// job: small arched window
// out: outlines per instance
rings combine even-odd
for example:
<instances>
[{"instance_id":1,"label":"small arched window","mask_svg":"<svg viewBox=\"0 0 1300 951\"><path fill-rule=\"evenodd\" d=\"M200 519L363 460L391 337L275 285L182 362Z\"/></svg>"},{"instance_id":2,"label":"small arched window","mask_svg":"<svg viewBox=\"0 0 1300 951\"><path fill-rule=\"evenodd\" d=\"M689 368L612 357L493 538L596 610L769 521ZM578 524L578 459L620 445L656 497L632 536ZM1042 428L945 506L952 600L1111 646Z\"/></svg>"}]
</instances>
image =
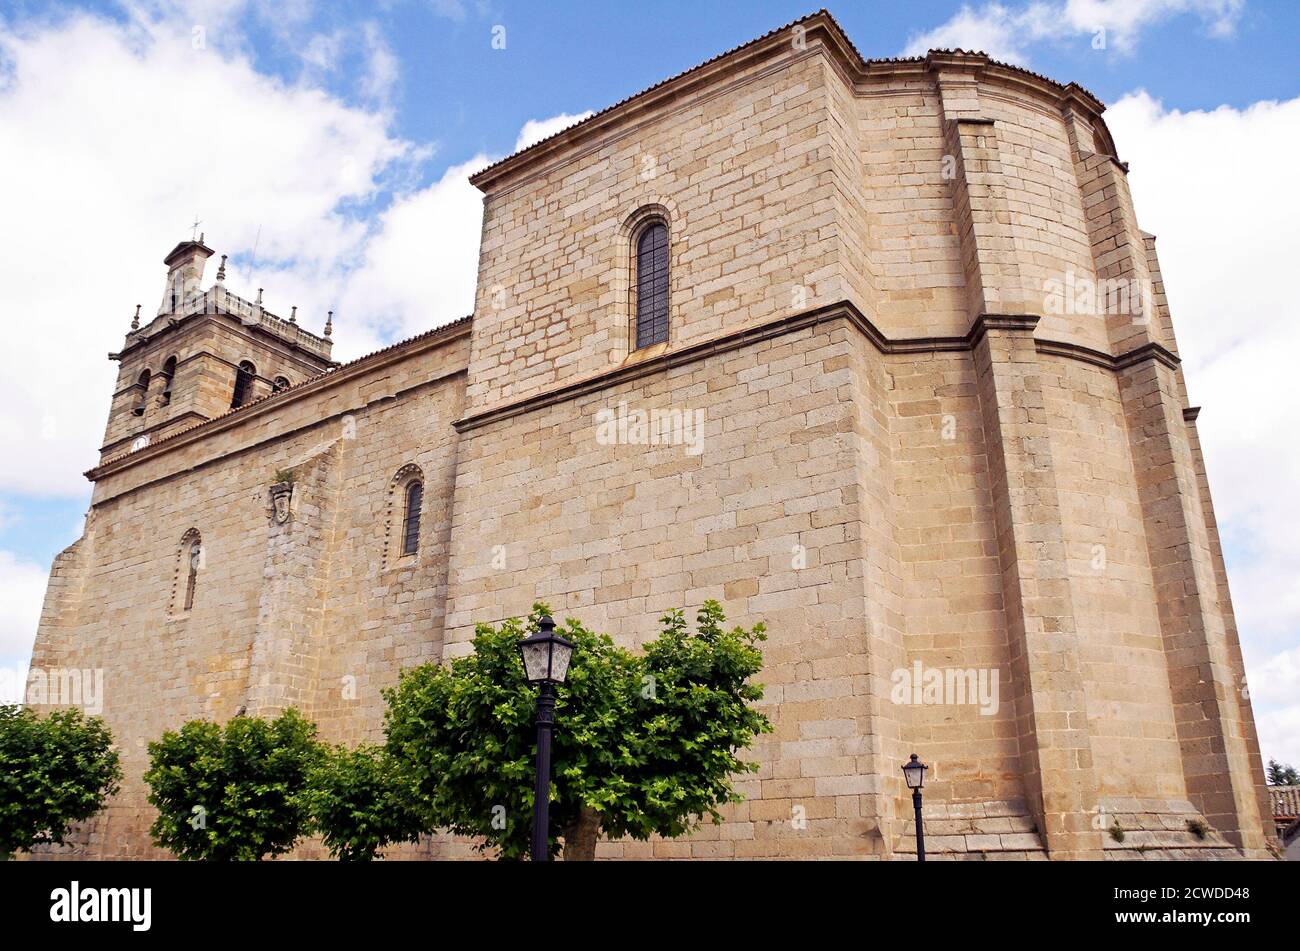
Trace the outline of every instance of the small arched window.
<instances>
[{"instance_id":1,"label":"small arched window","mask_svg":"<svg viewBox=\"0 0 1300 951\"><path fill-rule=\"evenodd\" d=\"M176 371L177 363L177 358L174 356L167 359L161 372L163 380L163 391L161 395L161 405L166 406L171 403L173 382Z\"/></svg>"},{"instance_id":2,"label":"small arched window","mask_svg":"<svg viewBox=\"0 0 1300 951\"><path fill-rule=\"evenodd\" d=\"M241 407L248 401L252 393L252 385L256 375L256 368L251 362L245 361L240 363L236 373L235 382L231 405L232 409Z\"/></svg>"},{"instance_id":3,"label":"small arched window","mask_svg":"<svg viewBox=\"0 0 1300 951\"><path fill-rule=\"evenodd\" d=\"M635 345L637 349L668 341L669 279L668 231L663 221L653 220L641 230L636 239L634 262L635 274Z\"/></svg>"},{"instance_id":4,"label":"small arched window","mask_svg":"<svg viewBox=\"0 0 1300 951\"><path fill-rule=\"evenodd\" d=\"M204 565L204 554L201 536L197 530L191 529L185 533L181 541L180 562L178 573L178 581L179 589L174 596L174 610L178 609L180 613L187 613L193 608L197 591L198 576Z\"/></svg>"},{"instance_id":5,"label":"small arched window","mask_svg":"<svg viewBox=\"0 0 1300 951\"><path fill-rule=\"evenodd\" d=\"M423 496L423 484L419 481L413 481L406 487L404 513L402 551L403 556L413 555L418 552L420 531L420 518Z\"/></svg>"},{"instance_id":6,"label":"small arched window","mask_svg":"<svg viewBox=\"0 0 1300 951\"><path fill-rule=\"evenodd\" d=\"M278 393L288 389L291 384L287 377L281 376L277 376L273 382L272 391L274 393Z\"/></svg>"},{"instance_id":7,"label":"small arched window","mask_svg":"<svg viewBox=\"0 0 1300 951\"><path fill-rule=\"evenodd\" d=\"M191 543L189 554L189 560L185 602L185 610L189 611L193 607L197 586L198 573L202 563L202 549L200 541L196 540Z\"/></svg>"},{"instance_id":8,"label":"small arched window","mask_svg":"<svg viewBox=\"0 0 1300 951\"><path fill-rule=\"evenodd\" d=\"M148 392L151 380L151 373L147 368L140 375L135 386L136 391L132 413L139 418L145 415L147 404Z\"/></svg>"}]
</instances>

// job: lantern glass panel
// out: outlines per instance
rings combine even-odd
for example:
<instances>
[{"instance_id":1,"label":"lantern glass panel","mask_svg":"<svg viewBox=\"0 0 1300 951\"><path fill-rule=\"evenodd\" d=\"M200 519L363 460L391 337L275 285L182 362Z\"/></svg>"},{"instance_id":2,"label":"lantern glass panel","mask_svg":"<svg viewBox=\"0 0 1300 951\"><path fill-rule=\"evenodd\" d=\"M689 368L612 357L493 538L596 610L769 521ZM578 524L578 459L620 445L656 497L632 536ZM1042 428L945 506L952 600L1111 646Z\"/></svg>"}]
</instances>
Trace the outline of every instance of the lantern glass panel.
<instances>
[{"instance_id":1,"label":"lantern glass panel","mask_svg":"<svg viewBox=\"0 0 1300 951\"><path fill-rule=\"evenodd\" d=\"M522 645L522 653L527 679L534 683L547 679L549 675L550 659L550 644L543 642L539 643L526 643Z\"/></svg>"},{"instance_id":2,"label":"lantern glass panel","mask_svg":"<svg viewBox=\"0 0 1300 951\"><path fill-rule=\"evenodd\" d=\"M573 650L572 646L561 643L555 643L552 660L552 679L558 682L565 681Z\"/></svg>"}]
</instances>

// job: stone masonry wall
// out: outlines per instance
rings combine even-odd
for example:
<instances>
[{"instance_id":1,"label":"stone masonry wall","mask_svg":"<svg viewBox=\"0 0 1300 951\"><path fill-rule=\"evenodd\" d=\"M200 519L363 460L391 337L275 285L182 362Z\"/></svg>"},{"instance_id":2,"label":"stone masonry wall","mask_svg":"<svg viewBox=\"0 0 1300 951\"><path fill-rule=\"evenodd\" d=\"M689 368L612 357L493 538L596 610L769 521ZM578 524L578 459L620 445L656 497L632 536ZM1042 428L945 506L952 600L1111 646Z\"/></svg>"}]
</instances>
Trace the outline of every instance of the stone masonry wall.
<instances>
[{"instance_id":1,"label":"stone masonry wall","mask_svg":"<svg viewBox=\"0 0 1300 951\"><path fill-rule=\"evenodd\" d=\"M875 854L889 847L873 818L880 777L869 757L880 725L868 697L861 535L863 496L856 453L855 381L849 361L857 332L841 321L763 341L466 432L461 439L449 582L446 656L468 652L473 623L526 614L534 600L546 600L557 613L576 615L630 648L655 635L655 619L671 608L696 609L706 598L717 598L737 624L769 623L762 680L775 731L753 750L762 770L739 783L749 800L727 810L729 822L680 841L608 845L604 855L717 857ZM618 407L703 413L704 428L698 454L681 445L601 445L596 413ZM808 822L796 829L797 806Z\"/></svg>"}]
</instances>

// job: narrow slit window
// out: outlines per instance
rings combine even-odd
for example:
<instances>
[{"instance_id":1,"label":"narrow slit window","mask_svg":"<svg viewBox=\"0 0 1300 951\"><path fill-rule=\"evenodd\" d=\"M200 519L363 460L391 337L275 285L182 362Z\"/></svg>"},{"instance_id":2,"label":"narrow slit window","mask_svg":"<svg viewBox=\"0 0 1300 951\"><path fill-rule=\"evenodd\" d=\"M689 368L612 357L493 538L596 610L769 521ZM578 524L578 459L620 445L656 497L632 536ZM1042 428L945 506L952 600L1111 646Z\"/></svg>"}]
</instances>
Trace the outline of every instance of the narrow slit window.
<instances>
[{"instance_id":1,"label":"narrow slit window","mask_svg":"<svg viewBox=\"0 0 1300 951\"><path fill-rule=\"evenodd\" d=\"M412 555L418 553L420 530L420 517L423 495L423 484L417 481L410 484L406 491L402 552L403 556Z\"/></svg>"},{"instance_id":2,"label":"narrow slit window","mask_svg":"<svg viewBox=\"0 0 1300 951\"><path fill-rule=\"evenodd\" d=\"M202 561L202 553L201 542L195 540L191 545L189 551L189 562L185 596L184 601L184 610L188 612L193 608L197 585L198 574Z\"/></svg>"},{"instance_id":3,"label":"narrow slit window","mask_svg":"<svg viewBox=\"0 0 1300 951\"><path fill-rule=\"evenodd\" d=\"M636 256L636 349L667 341L669 325L668 318L669 267L667 227L661 222L656 221L644 229L637 240Z\"/></svg>"}]
</instances>

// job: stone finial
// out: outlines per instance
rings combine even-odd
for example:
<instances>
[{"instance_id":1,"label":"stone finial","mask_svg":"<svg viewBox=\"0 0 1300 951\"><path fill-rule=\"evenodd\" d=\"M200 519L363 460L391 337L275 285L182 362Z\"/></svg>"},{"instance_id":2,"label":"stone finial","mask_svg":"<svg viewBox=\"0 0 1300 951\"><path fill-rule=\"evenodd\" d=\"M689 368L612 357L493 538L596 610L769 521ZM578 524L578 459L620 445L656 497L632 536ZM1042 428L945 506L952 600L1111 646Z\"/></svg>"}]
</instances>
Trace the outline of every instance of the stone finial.
<instances>
[{"instance_id":1,"label":"stone finial","mask_svg":"<svg viewBox=\"0 0 1300 951\"><path fill-rule=\"evenodd\" d=\"M263 289L259 287L257 297L255 304L260 308L263 304Z\"/></svg>"},{"instance_id":2,"label":"stone finial","mask_svg":"<svg viewBox=\"0 0 1300 951\"><path fill-rule=\"evenodd\" d=\"M221 262L216 275L216 282L220 284L226 279L226 263L228 255L223 254L221 257Z\"/></svg>"},{"instance_id":3,"label":"stone finial","mask_svg":"<svg viewBox=\"0 0 1300 951\"><path fill-rule=\"evenodd\" d=\"M333 327L333 312L332 310L328 312L327 322L324 329L324 336L328 338L332 337Z\"/></svg>"},{"instance_id":4,"label":"stone finial","mask_svg":"<svg viewBox=\"0 0 1300 951\"><path fill-rule=\"evenodd\" d=\"M295 304L291 309L291 315L289 319L290 323L296 323L296 314L297 308Z\"/></svg>"},{"instance_id":5,"label":"stone finial","mask_svg":"<svg viewBox=\"0 0 1300 951\"><path fill-rule=\"evenodd\" d=\"M138 330L140 326L140 315L141 305L137 303L134 316L131 325L131 330Z\"/></svg>"}]
</instances>

